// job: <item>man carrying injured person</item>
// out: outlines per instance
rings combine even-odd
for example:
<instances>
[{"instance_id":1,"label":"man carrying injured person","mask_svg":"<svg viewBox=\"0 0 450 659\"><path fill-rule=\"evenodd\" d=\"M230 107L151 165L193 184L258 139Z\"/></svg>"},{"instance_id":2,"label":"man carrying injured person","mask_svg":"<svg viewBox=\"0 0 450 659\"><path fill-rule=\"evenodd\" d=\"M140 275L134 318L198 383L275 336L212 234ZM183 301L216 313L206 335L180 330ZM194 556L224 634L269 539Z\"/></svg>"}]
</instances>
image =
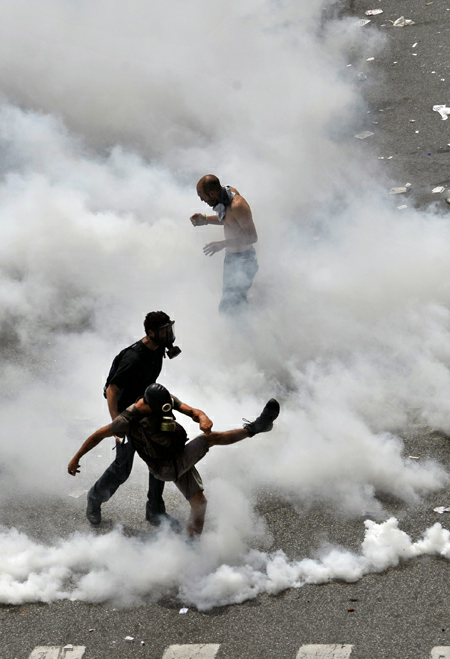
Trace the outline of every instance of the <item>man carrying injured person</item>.
<instances>
[{"instance_id":1,"label":"man carrying injured person","mask_svg":"<svg viewBox=\"0 0 450 659\"><path fill-rule=\"evenodd\" d=\"M279 416L280 404L274 399L270 399L257 419L252 422L245 421L243 428L222 432L215 432L211 430L213 424L203 411L191 407L170 394L167 389L156 382L146 388L144 396L117 416L112 423L94 432L84 443L68 465L68 473L74 476L80 471L79 462L82 457L100 443L104 438L126 434L137 452L146 463L151 473L158 479L165 481L173 481L180 491L190 503L191 509L187 530L190 537L201 534L203 528L207 502L203 492L202 480L194 465L202 459L212 446L232 444L259 433L267 432L272 429L274 420ZM173 410L183 413L198 423L203 434L189 442L184 428L175 421Z\"/></svg>"}]
</instances>

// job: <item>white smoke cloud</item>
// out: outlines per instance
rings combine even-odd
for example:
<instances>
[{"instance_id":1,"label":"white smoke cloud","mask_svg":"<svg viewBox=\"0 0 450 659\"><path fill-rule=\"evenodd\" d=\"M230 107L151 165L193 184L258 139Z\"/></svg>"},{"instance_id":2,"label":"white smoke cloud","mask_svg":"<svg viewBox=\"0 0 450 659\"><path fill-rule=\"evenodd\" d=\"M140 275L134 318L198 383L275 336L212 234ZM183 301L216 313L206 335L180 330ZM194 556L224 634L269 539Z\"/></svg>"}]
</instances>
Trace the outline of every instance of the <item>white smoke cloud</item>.
<instances>
[{"instance_id":1,"label":"white smoke cloud","mask_svg":"<svg viewBox=\"0 0 450 659\"><path fill-rule=\"evenodd\" d=\"M4 393L0 406L4 429L14 440L1 443L2 493L65 494L76 484L89 487L106 465L85 457L78 481L70 481L64 466L87 435L109 419L100 393L112 358L121 348L142 336L141 321L148 310L163 308L175 318L182 356L165 365L160 379L179 397L211 414L217 429L241 426L241 417L253 418L272 394L280 398L283 410L273 433L231 447L213 449L200 466L215 527L201 542L210 549L211 561L186 550L182 540L161 534L150 544L129 540L117 531L94 540L121 556L142 552L151 564L146 578L90 558L92 538L81 533L47 548L13 530L4 530L2 540L11 548L24 546L23 571L16 577L4 563L6 602L68 597L64 581L76 574L80 598L102 601L123 589L129 603L153 589L179 588L186 600L206 608L271 589L266 571L292 575L277 581L295 587L299 575L282 553L272 556L247 548L254 542L270 544L264 524L253 512L253 500L265 487L298 506L324 501L351 515L370 510L383 514L376 492L392 494L409 504L449 482L443 467L435 463L406 461L399 433L415 417L450 433L449 222L437 212L398 211L373 179L375 169L349 140L362 105L345 64L346 46L373 55L382 42L375 30L358 31L346 20L333 20L318 28L323 3L210 3L194 0L187 11L182 3L114 2L67 3L57 0L29 3L0 0L0 87L4 100L0 108L0 368ZM220 228L193 229L187 218L202 207L195 194L196 179L210 170L239 189L250 202L260 238L257 246L260 269L252 290L251 313L237 324L217 316L221 282L221 255L204 259L202 245L220 235ZM192 569L192 579L180 584L175 574ZM169 553L173 563L161 568Z\"/></svg>"},{"instance_id":2,"label":"white smoke cloud","mask_svg":"<svg viewBox=\"0 0 450 659\"><path fill-rule=\"evenodd\" d=\"M221 564L211 552L215 539L207 532L196 547L187 547L180 537L169 533L160 535L157 542L126 539L118 528L103 536L76 534L52 547L37 543L15 530L0 529L0 602L14 604L25 602L50 602L65 599L74 599L93 602L111 601L126 606L157 597L169 588L178 590L178 596L183 603L205 611L217 606L240 603L261 593L277 594L288 588L299 588L306 584L323 584L337 579L349 582L357 581L367 574L381 572L406 560L425 555L450 558L450 532L437 523L425 531L422 538L413 543L409 535L399 529L395 517L380 524L367 520L365 536L358 554L339 547L322 549L318 557L292 561L281 549L270 554L251 549L234 561Z\"/></svg>"}]
</instances>

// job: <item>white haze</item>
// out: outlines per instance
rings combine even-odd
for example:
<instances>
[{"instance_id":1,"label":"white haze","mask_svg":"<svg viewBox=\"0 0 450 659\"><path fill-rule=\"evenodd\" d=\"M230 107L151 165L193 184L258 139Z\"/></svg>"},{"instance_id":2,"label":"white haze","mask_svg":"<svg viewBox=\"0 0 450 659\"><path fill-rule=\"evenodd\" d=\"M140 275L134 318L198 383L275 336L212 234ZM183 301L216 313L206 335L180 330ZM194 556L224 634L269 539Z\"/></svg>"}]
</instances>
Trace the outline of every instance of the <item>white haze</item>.
<instances>
[{"instance_id":1,"label":"white haze","mask_svg":"<svg viewBox=\"0 0 450 659\"><path fill-rule=\"evenodd\" d=\"M123 536L119 529L100 536L77 533L51 547L34 542L16 530L0 529L0 602L14 604L39 601L48 602L66 599L94 602L112 601L122 605L137 604L150 594L155 599L169 587L178 587L180 600L201 610L245 601L262 593L277 594L288 588L299 588L306 584L323 584L336 579L354 582L369 573L379 572L398 565L401 561L425 555L432 555L450 559L450 532L437 523L425 531L422 538L415 542L399 527L395 517L379 524L367 519L365 536L359 555L339 547L329 548L316 559L290 560L281 549L270 554L251 549L239 556L234 565L218 564L220 556L212 538L206 534L198 546L188 547L179 536L169 533L161 535L158 542L131 540ZM124 571L124 563L131 567Z\"/></svg>"},{"instance_id":2,"label":"white haze","mask_svg":"<svg viewBox=\"0 0 450 659\"><path fill-rule=\"evenodd\" d=\"M86 436L109 419L101 391L113 355L142 334L141 324L146 311L163 308L175 318L182 357L165 365L160 380L184 400L209 412L218 429L240 426L242 416L253 418L270 395L277 395L283 407L274 433L224 449L213 449L200 466L209 500L208 530L197 553L188 551L179 539L163 534L143 546L115 532L94 540L117 556L125 581L119 589L128 603L152 590L179 587L184 599L204 608L271 590L264 575L273 564L285 561L283 587L298 585L302 573L280 554L275 557L252 551L251 542L265 538L264 521L256 519L251 504L264 487L302 507L315 500L329 503L348 514L382 510L375 493L390 493L411 504L449 482L440 464L405 461L399 433L413 418L450 432L450 311L450 225L438 212L397 211L390 198L372 182L378 177L353 142L354 127L364 109L346 65L346 50L350 42L363 59L383 44L375 29L357 30L349 18L320 24L322 3L202 2L120 2L44 0L31 3L0 1L0 77L3 102L0 108L0 344L3 397L0 407L4 435L0 456L3 493L66 494L78 484L95 481L91 455L81 461L90 479L69 479L65 464ZM222 254L205 259L201 246L221 235L218 228L193 229L188 219L195 210L204 210L194 191L199 176L212 171L241 191L252 206L260 239L257 246L260 269L252 289L251 314L238 324L218 316ZM69 574L77 582L77 562L93 540L82 527L80 534L48 550L7 528L1 538L13 549L25 548L23 568L2 602L59 598ZM106 599L115 592L118 569L86 560L74 595L93 601ZM44 565L33 591L19 586L36 568L35 555L41 556ZM137 551L148 557L149 572L141 582L133 571ZM256 576L234 579L248 563ZM100 591L97 569L112 577ZM193 579L179 580L184 565ZM368 561L358 575L378 567Z\"/></svg>"}]
</instances>

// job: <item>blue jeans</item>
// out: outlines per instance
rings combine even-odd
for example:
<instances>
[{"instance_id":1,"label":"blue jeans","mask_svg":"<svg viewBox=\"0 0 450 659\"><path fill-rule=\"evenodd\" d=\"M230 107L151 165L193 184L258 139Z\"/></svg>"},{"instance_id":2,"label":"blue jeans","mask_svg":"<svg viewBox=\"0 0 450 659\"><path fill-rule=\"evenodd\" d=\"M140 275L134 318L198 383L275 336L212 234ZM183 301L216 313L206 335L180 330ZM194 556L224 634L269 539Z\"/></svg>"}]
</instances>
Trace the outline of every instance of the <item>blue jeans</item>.
<instances>
[{"instance_id":1,"label":"blue jeans","mask_svg":"<svg viewBox=\"0 0 450 659\"><path fill-rule=\"evenodd\" d=\"M132 469L135 450L128 440L126 443L116 443L116 458L94 485L89 492L88 497L99 504L107 502L116 491L129 477ZM165 514L165 505L162 496L164 485L164 481L157 479L149 472L149 488L147 496L146 513L147 519L149 516Z\"/></svg>"},{"instance_id":2,"label":"blue jeans","mask_svg":"<svg viewBox=\"0 0 450 659\"><path fill-rule=\"evenodd\" d=\"M222 298L219 307L220 313L233 314L237 314L244 310L248 305L247 294L253 282L253 280L258 270L258 265L254 248L253 247L244 252L234 253L226 253L224 261Z\"/></svg>"}]
</instances>

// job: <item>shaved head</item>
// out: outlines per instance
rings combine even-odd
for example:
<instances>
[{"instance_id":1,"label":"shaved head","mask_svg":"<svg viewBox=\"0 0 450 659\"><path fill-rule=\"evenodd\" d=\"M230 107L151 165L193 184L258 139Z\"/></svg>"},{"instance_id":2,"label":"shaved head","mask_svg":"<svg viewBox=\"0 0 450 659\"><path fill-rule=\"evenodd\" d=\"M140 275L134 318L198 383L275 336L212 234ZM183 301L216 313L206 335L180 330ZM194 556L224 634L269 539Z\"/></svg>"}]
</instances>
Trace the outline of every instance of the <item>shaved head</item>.
<instances>
[{"instance_id":1,"label":"shaved head","mask_svg":"<svg viewBox=\"0 0 450 659\"><path fill-rule=\"evenodd\" d=\"M216 192L220 194L222 186L217 176L210 174L202 177L199 181L197 185L197 191L202 191L208 194L211 192Z\"/></svg>"}]
</instances>

